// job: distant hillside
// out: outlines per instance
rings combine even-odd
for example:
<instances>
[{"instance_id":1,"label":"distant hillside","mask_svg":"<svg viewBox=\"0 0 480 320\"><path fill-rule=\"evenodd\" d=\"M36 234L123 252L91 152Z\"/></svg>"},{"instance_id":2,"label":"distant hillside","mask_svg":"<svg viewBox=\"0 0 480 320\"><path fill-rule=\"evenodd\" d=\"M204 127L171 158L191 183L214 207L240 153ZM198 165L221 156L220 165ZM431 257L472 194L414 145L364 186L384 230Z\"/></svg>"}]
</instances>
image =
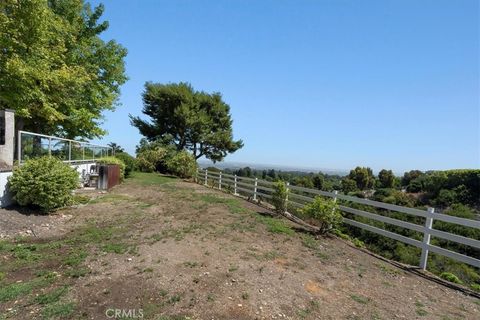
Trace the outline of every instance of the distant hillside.
<instances>
[{"instance_id":1,"label":"distant hillside","mask_svg":"<svg viewBox=\"0 0 480 320\"><path fill-rule=\"evenodd\" d=\"M218 162L214 164L213 162L205 160L199 160L199 165L203 168L212 166L221 169L230 169L234 170L246 167L249 167L253 169L260 170L272 169L279 170L292 173L296 172L303 173L318 172L320 171L327 174L332 175L346 176L349 172L348 170L336 169L321 168L309 167L302 167L290 166L278 165L260 164L256 163L236 162Z\"/></svg>"}]
</instances>

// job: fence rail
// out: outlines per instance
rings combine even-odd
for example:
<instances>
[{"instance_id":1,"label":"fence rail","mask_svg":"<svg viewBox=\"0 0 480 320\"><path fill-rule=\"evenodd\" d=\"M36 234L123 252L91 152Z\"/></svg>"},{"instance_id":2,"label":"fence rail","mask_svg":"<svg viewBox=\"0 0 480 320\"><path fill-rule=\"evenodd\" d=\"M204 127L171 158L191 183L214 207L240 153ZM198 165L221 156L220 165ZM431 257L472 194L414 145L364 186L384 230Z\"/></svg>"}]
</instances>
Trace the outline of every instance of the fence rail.
<instances>
[{"instance_id":1,"label":"fence rail","mask_svg":"<svg viewBox=\"0 0 480 320\"><path fill-rule=\"evenodd\" d=\"M437 220L466 227L480 229L480 221L468 219L437 213L431 208L424 210L416 209L344 195L337 192L329 192L290 185L286 183L289 191L288 206L299 208L314 200L314 196L321 196L343 200L348 203L355 203L406 214L424 219L425 224L421 225L350 207L344 204L339 205L339 209L346 213L395 226L418 232L423 234L423 240L418 240L368 224L344 217L342 222L413 246L421 249L420 268L426 270L429 251L476 267L480 269L480 260L476 258L430 244L430 240L432 236L475 248L480 250L480 240L470 238L432 228L433 221ZM255 201L259 198L270 199L273 189L262 185L270 186L274 183L268 181L222 173L199 169L197 173L197 182L207 185L211 181L213 187L220 189L228 188L238 197L240 191Z\"/></svg>"},{"instance_id":2,"label":"fence rail","mask_svg":"<svg viewBox=\"0 0 480 320\"><path fill-rule=\"evenodd\" d=\"M66 162L80 162L91 161L106 156L113 155L113 150L111 147L93 144L86 142L68 139L19 130L17 138L17 160L21 163L25 160L47 155L52 155Z\"/></svg>"}]
</instances>

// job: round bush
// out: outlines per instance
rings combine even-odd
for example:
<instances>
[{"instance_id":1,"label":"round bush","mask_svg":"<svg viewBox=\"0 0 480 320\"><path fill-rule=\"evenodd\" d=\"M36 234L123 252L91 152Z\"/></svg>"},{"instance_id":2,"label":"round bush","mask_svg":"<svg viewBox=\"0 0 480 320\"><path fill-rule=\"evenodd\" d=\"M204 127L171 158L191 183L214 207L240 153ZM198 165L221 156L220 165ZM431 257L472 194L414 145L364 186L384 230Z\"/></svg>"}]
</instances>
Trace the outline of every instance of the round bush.
<instances>
[{"instance_id":1,"label":"round bush","mask_svg":"<svg viewBox=\"0 0 480 320\"><path fill-rule=\"evenodd\" d=\"M31 206L38 207L43 211L47 212L57 208L73 204L73 198L72 191L76 189L79 185L79 175L77 171L54 157L43 157L41 158L33 159L26 161L24 165L14 170L13 174L9 179L9 187L17 203L23 206Z\"/></svg>"},{"instance_id":2,"label":"round bush","mask_svg":"<svg viewBox=\"0 0 480 320\"><path fill-rule=\"evenodd\" d=\"M140 171L144 172L163 171L161 170L164 166L164 163L168 153L167 149L160 147L153 149L148 149L141 152L137 155L137 166Z\"/></svg>"},{"instance_id":3,"label":"round bush","mask_svg":"<svg viewBox=\"0 0 480 320\"><path fill-rule=\"evenodd\" d=\"M172 173L182 178L191 178L195 173L197 169L197 164L195 158L189 153L185 151L180 151L172 157L166 161L167 169Z\"/></svg>"}]
</instances>

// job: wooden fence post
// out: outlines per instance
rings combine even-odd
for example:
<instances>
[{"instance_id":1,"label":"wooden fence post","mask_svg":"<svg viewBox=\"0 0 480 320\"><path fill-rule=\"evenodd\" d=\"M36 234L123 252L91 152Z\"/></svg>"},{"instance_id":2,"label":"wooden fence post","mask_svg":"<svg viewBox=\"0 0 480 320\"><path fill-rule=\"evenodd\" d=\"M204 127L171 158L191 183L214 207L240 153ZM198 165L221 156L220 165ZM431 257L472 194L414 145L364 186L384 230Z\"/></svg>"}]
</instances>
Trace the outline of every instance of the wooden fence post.
<instances>
[{"instance_id":1,"label":"wooden fence post","mask_svg":"<svg viewBox=\"0 0 480 320\"><path fill-rule=\"evenodd\" d=\"M237 190L237 176L235 173L234 178L234 195L238 195Z\"/></svg>"},{"instance_id":2,"label":"wooden fence post","mask_svg":"<svg viewBox=\"0 0 480 320\"><path fill-rule=\"evenodd\" d=\"M204 185L207 186L208 184L207 185L208 173L208 169L205 169L205 180Z\"/></svg>"},{"instance_id":3,"label":"wooden fence post","mask_svg":"<svg viewBox=\"0 0 480 320\"><path fill-rule=\"evenodd\" d=\"M255 178L254 189L253 200L256 201L257 199L257 190L258 178Z\"/></svg>"},{"instance_id":4,"label":"wooden fence post","mask_svg":"<svg viewBox=\"0 0 480 320\"><path fill-rule=\"evenodd\" d=\"M334 193L333 201L334 201L335 204L337 202L337 198L338 192L337 190L334 190L333 194Z\"/></svg>"},{"instance_id":5,"label":"wooden fence post","mask_svg":"<svg viewBox=\"0 0 480 320\"><path fill-rule=\"evenodd\" d=\"M429 207L431 208L428 208L428 216L426 217L424 233L420 263L420 267L424 270L426 270L428 257L429 249L428 251L428 246L430 243L431 234L430 231L432 229L433 221L434 208Z\"/></svg>"},{"instance_id":6,"label":"wooden fence post","mask_svg":"<svg viewBox=\"0 0 480 320\"><path fill-rule=\"evenodd\" d=\"M222 172L220 172L219 175L219 190L223 189L222 188Z\"/></svg>"}]
</instances>

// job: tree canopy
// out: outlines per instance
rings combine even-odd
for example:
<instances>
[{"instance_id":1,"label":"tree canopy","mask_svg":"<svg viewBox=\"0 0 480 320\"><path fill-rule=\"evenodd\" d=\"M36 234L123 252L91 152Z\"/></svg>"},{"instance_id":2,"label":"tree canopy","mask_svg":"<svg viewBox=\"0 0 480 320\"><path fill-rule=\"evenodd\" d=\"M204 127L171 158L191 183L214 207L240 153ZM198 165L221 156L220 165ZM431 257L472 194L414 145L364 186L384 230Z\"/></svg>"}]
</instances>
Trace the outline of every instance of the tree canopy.
<instances>
[{"instance_id":1,"label":"tree canopy","mask_svg":"<svg viewBox=\"0 0 480 320\"><path fill-rule=\"evenodd\" d=\"M138 128L141 134L151 141L161 140L173 144L179 150L189 150L197 159L203 156L213 161L221 161L229 153L233 153L244 145L242 140L234 140L229 105L224 102L220 93L208 93L194 90L190 84L186 83L159 84L146 82L143 96L143 113L148 116L149 120L143 120L137 116L130 116L132 125Z\"/></svg>"},{"instance_id":2,"label":"tree canopy","mask_svg":"<svg viewBox=\"0 0 480 320\"><path fill-rule=\"evenodd\" d=\"M355 181L356 185L359 190L364 190L373 188L373 187L375 183L375 178L371 169L367 167L356 167L355 169L351 170L348 176L348 178L354 181Z\"/></svg>"},{"instance_id":3,"label":"tree canopy","mask_svg":"<svg viewBox=\"0 0 480 320\"><path fill-rule=\"evenodd\" d=\"M381 188L393 188L395 184L395 175L394 175L392 170L389 170L383 169L379 172L378 177L379 183Z\"/></svg>"},{"instance_id":4,"label":"tree canopy","mask_svg":"<svg viewBox=\"0 0 480 320\"><path fill-rule=\"evenodd\" d=\"M125 49L113 40L105 42L98 36L108 28L108 22L99 22L104 10L103 4L93 8L82 0L1 0L0 8L0 109L13 109L22 120L18 127L28 130L71 138L80 137L90 138L103 135L104 131L100 127L103 110L114 110L120 91L120 86L127 80L124 68Z\"/></svg>"}]
</instances>

